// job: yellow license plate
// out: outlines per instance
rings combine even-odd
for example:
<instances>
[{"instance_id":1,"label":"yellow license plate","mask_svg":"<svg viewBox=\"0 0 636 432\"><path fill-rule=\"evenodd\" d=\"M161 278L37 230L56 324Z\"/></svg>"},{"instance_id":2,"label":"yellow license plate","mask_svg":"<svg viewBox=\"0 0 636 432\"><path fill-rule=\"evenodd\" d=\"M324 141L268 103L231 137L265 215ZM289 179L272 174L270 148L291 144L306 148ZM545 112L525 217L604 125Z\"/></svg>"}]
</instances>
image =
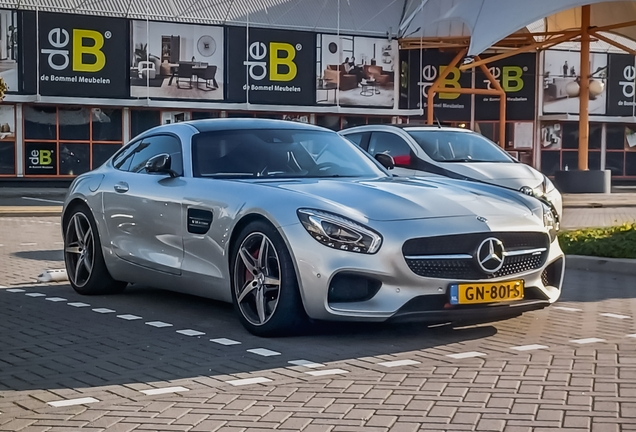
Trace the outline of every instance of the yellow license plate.
<instances>
[{"instance_id":1,"label":"yellow license plate","mask_svg":"<svg viewBox=\"0 0 636 432\"><path fill-rule=\"evenodd\" d=\"M470 304L490 303L519 300L523 299L524 295L524 280L511 280L511 281L487 283L473 283L455 284L450 286L450 303L455 305Z\"/></svg>"}]
</instances>

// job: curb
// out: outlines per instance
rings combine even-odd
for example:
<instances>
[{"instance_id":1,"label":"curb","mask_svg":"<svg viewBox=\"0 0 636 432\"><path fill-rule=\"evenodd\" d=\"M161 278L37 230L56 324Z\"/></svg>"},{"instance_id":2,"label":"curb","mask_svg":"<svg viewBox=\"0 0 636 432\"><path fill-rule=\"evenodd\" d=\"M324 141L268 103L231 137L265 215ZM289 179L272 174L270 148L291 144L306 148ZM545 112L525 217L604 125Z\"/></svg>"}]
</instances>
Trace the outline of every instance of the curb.
<instances>
[{"instance_id":1,"label":"curb","mask_svg":"<svg viewBox=\"0 0 636 432\"><path fill-rule=\"evenodd\" d=\"M566 270L580 270L594 272L604 272L628 275L636 275L636 259L626 259L610 258L586 256L572 255L566 255Z\"/></svg>"},{"instance_id":2,"label":"curb","mask_svg":"<svg viewBox=\"0 0 636 432\"><path fill-rule=\"evenodd\" d=\"M601 208L632 208L636 207L636 203L626 203L624 204L618 203L602 204L594 203L588 203L584 204L569 204L571 205L565 204L563 205L563 209L580 209Z\"/></svg>"},{"instance_id":3,"label":"curb","mask_svg":"<svg viewBox=\"0 0 636 432\"><path fill-rule=\"evenodd\" d=\"M62 213L62 206L14 206L12 207L0 207L0 217L60 217Z\"/></svg>"}]
</instances>

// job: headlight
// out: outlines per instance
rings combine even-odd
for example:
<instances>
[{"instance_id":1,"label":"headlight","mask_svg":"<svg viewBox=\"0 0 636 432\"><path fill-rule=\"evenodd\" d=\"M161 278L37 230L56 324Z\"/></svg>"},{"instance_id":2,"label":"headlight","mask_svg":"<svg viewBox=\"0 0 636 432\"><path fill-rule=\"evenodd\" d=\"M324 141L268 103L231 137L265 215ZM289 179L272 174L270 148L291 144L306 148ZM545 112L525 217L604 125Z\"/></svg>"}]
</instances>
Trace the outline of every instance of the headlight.
<instances>
[{"instance_id":1,"label":"headlight","mask_svg":"<svg viewBox=\"0 0 636 432\"><path fill-rule=\"evenodd\" d=\"M558 224L555 216L551 207L545 204L542 204L543 210L543 221L544 225L548 230L550 238L550 242L554 241L556 237L558 229Z\"/></svg>"},{"instance_id":2,"label":"headlight","mask_svg":"<svg viewBox=\"0 0 636 432\"><path fill-rule=\"evenodd\" d=\"M324 245L335 249L360 253L375 254L379 249L382 242L382 237L377 233L368 228L348 219L335 214L311 209L299 209L297 212L299 218L304 227L313 238Z\"/></svg>"}]
</instances>

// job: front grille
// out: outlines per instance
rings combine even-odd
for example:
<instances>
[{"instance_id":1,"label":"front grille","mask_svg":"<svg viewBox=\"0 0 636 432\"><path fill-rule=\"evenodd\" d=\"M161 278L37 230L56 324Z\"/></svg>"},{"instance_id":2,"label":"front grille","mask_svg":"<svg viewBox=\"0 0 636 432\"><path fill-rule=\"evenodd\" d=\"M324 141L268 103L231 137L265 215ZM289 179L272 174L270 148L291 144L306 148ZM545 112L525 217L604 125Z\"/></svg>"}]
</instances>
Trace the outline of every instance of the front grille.
<instances>
[{"instance_id":1,"label":"front grille","mask_svg":"<svg viewBox=\"0 0 636 432\"><path fill-rule=\"evenodd\" d=\"M477 233L471 234L412 239L407 241L403 247L403 253L408 266L415 274L424 277L458 280L469 280L498 278L538 269L544 264L548 254L549 240L546 234L540 233ZM531 252L527 254L508 256L504 257L503 267L494 273L487 273L482 270L474 257L481 242L490 237L494 237L502 241L506 252L513 252L527 250L545 249L545 252ZM434 256L445 255L449 258L427 259L421 256ZM423 258L406 258L411 256L418 256ZM463 255L454 259L452 255Z\"/></svg>"}]
</instances>

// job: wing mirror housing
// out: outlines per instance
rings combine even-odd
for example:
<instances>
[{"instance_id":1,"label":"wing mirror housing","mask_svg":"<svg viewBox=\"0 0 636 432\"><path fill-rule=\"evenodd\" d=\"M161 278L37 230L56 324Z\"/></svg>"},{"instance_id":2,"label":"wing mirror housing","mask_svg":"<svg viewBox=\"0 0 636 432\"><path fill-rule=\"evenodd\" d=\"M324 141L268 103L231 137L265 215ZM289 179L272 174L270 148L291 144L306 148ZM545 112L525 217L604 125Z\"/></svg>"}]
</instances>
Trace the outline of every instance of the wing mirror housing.
<instances>
[{"instance_id":1,"label":"wing mirror housing","mask_svg":"<svg viewBox=\"0 0 636 432\"><path fill-rule=\"evenodd\" d=\"M155 156L149 159L146 164L145 167L146 172L151 173L156 173L167 174L171 177L177 177L178 173L171 169L171 157L168 153L164 153Z\"/></svg>"},{"instance_id":2,"label":"wing mirror housing","mask_svg":"<svg viewBox=\"0 0 636 432\"><path fill-rule=\"evenodd\" d=\"M387 169L390 170L394 168L395 166L395 162L393 158L393 157L388 154L384 153L379 153L375 155L375 159L383 166Z\"/></svg>"}]
</instances>

